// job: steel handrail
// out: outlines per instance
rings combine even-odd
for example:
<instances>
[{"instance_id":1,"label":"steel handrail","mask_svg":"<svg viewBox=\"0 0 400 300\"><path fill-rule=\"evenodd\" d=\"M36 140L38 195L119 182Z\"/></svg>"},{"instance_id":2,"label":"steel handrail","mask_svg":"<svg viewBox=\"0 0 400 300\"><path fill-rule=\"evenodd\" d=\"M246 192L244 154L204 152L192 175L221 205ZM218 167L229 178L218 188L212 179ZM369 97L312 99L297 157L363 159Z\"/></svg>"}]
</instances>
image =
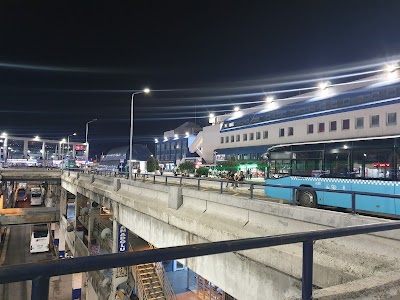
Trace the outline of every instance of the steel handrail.
<instances>
[{"instance_id":1,"label":"steel handrail","mask_svg":"<svg viewBox=\"0 0 400 300\"><path fill-rule=\"evenodd\" d=\"M169 300L177 300L177 298L172 285L167 275L166 274L165 269L161 262L156 262L155 264L155 268L161 284L162 284L162 288L164 292L165 297ZM150 243L148 243L149 247L149 249L155 249L154 245Z\"/></svg>"},{"instance_id":2,"label":"steel handrail","mask_svg":"<svg viewBox=\"0 0 400 300\"><path fill-rule=\"evenodd\" d=\"M182 185L182 180L197 180L197 189L200 190L200 181L214 182L218 182L220 185L220 193L223 194L223 184L233 184L244 185L249 186L250 194L250 199L254 199L254 188L258 186L259 187L275 187L287 189L292 189L292 199L291 201L292 205L297 205L297 192L305 190L326 192L333 193L346 194L351 195L351 213L354 214L357 212L356 205L356 200L357 195L400 199L400 195L394 194L386 194L370 192L355 191L337 190L319 188L299 186L295 186L276 184L259 183L240 181L223 180L217 179L218 180L204 178L186 177L181 177L164 175L150 174L140 174L144 181L149 176L153 177L153 183L157 183L156 178L159 177L165 178L165 184L168 185L168 178L175 179L180 178L180 185ZM137 180L137 174L134 174L133 180ZM101 172L96 172L96 174L101 175Z\"/></svg>"},{"instance_id":3,"label":"steel handrail","mask_svg":"<svg viewBox=\"0 0 400 300\"><path fill-rule=\"evenodd\" d=\"M312 293L313 251L313 242L319 240L349 236L398 229L400 229L400 221L340 228L278 235L273 236L242 239L190 245L133 252L129 252L83 257L53 261L6 266L0 267L0 284L19 281L32 280L32 300L48 299L49 283L50 277L54 276L85 272L141 264L192 257L246 250L303 242L302 299L311 299Z\"/></svg>"}]
</instances>

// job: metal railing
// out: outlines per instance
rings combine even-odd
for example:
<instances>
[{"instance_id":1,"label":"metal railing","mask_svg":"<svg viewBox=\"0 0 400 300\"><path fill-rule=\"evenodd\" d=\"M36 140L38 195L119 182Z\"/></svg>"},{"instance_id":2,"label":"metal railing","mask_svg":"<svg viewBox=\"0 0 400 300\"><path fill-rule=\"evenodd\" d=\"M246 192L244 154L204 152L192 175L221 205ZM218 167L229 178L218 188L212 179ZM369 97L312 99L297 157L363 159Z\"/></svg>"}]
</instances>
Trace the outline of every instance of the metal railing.
<instances>
[{"instance_id":1,"label":"metal railing","mask_svg":"<svg viewBox=\"0 0 400 300\"><path fill-rule=\"evenodd\" d=\"M0 284L15 282L20 281L32 280L32 300L39 300L48 299L50 277L55 276L128 266L155 262L223 253L269 247L303 242L302 287L302 300L312 300L313 249L313 245L314 241L390 230L400 229L400 222L389 222L387 223L372 224L357 226L279 235L208 243L140 251L83 257L53 261L6 266L0 268Z\"/></svg>"},{"instance_id":2,"label":"metal railing","mask_svg":"<svg viewBox=\"0 0 400 300\"><path fill-rule=\"evenodd\" d=\"M400 195L357 191L335 190L302 186L288 186L277 184L256 183L252 182L223 180L224 179L214 179L191 177L172 176L153 174L133 174L132 180L137 181L139 180L145 182L151 179L153 184L160 183L167 185L172 183L177 184L178 180L181 187L185 181L196 181L194 185L199 190L205 186L200 183L202 182L215 183L219 188L219 193L224 194L224 185L229 185L240 188L243 187L248 187L248 189L241 189L244 193L248 193L250 199L254 199L254 192L258 186L260 191L266 187L273 187L287 189L292 189L292 200L285 200L293 205L298 205L298 192L307 190L317 192L317 191L324 192L346 194L351 195L351 214L357 214L357 196L367 196L400 199ZM128 174L124 173L108 172L92 171L88 173L111 177L128 178ZM268 196L263 192L264 197ZM155 180L160 178L162 180Z\"/></svg>"}]
</instances>

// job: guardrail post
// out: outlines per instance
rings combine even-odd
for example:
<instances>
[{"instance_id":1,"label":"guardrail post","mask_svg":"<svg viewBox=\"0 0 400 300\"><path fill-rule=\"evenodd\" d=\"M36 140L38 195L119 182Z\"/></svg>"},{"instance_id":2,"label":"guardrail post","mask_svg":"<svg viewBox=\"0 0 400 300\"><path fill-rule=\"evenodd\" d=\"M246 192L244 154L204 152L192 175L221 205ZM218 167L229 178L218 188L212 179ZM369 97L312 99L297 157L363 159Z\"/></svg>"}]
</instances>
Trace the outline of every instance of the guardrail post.
<instances>
[{"instance_id":1,"label":"guardrail post","mask_svg":"<svg viewBox=\"0 0 400 300\"><path fill-rule=\"evenodd\" d=\"M184 185L183 184L183 177L180 177L180 186Z\"/></svg>"},{"instance_id":2,"label":"guardrail post","mask_svg":"<svg viewBox=\"0 0 400 300\"><path fill-rule=\"evenodd\" d=\"M302 300L311 300L312 298L312 287L313 265L313 240L303 241L303 254L302 277Z\"/></svg>"},{"instance_id":3,"label":"guardrail post","mask_svg":"<svg viewBox=\"0 0 400 300\"><path fill-rule=\"evenodd\" d=\"M254 193L254 186L252 183L250 186L250 199L253 199Z\"/></svg>"},{"instance_id":4,"label":"guardrail post","mask_svg":"<svg viewBox=\"0 0 400 300\"><path fill-rule=\"evenodd\" d=\"M198 179L197 189L200 190L200 179Z\"/></svg>"},{"instance_id":5,"label":"guardrail post","mask_svg":"<svg viewBox=\"0 0 400 300\"><path fill-rule=\"evenodd\" d=\"M156 182L156 175L153 175L153 184L157 183Z\"/></svg>"},{"instance_id":6,"label":"guardrail post","mask_svg":"<svg viewBox=\"0 0 400 300\"><path fill-rule=\"evenodd\" d=\"M49 277L39 276L32 280L32 287L31 300L35 300L48 299L49 293Z\"/></svg>"},{"instance_id":7,"label":"guardrail post","mask_svg":"<svg viewBox=\"0 0 400 300\"><path fill-rule=\"evenodd\" d=\"M356 195L354 192L351 194L352 200L352 213L353 215L356 214Z\"/></svg>"},{"instance_id":8,"label":"guardrail post","mask_svg":"<svg viewBox=\"0 0 400 300\"><path fill-rule=\"evenodd\" d=\"M143 176L143 182L145 182L146 176L145 174L141 175Z\"/></svg>"},{"instance_id":9,"label":"guardrail post","mask_svg":"<svg viewBox=\"0 0 400 300\"><path fill-rule=\"evenodd\" d=\"M168 177L166 176L165 176L165 185L167 185L167 181Z\"/></svg>"},{"instance_id":10,"label":"guardrail post","mask_svg":"<svg viewBox=\"0 0 400 300\"><path fill-rule=\"evenodd\" d=\"M296 206L297 205L296 192L296 188L292 188L292 205Z\"/></svg>"},{"instance_id":11,"label":"guardrail post","mask_svg":"<svg viewBox=\"0 0 400 300\"><path fill-rule=\"evenodd\" d=\"M223 183L221 180L220 185L220 192L222 195L223 191Z\"/></svg>"}]
</instances>

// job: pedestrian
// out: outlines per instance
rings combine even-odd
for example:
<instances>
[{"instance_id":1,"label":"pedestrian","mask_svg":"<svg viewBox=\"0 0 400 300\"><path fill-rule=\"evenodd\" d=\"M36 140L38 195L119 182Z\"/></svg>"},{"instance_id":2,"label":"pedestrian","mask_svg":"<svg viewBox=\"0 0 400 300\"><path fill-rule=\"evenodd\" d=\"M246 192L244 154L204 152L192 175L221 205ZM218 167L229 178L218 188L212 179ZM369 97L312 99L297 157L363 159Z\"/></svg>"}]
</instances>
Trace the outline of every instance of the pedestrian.
<instances>
[{"instance_id":1,"label":"pedestrian","mask_svg":"<svg viewBox=\"0 0 400 300\"><path fill-rule=\"evenodd\" d=\"M247 169L246 174L246 179L249 179L250 177L250 171L251 170Z\"/></svg>"},{"instance_id":2,"label":"pedestrian","mask_svg":"<svg viewBox=\"0 0 400 300\"><path fill-rule=\"evenodd\" d=\"M139 178L140 176L141 170L139 166L137 169L137 174Z\"/></svg>"}]
</instances>

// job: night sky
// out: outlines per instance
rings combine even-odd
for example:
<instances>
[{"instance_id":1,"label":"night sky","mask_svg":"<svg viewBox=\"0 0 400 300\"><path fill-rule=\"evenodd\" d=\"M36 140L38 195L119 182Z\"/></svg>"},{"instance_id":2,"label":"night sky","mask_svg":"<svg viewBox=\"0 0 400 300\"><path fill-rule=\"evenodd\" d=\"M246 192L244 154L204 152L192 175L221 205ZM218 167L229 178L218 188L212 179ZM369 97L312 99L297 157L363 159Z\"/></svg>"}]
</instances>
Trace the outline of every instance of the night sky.
<instances>
[{"instance_id":1,"label":"night sky","mask_svg":"<svg viewBox=\"0 0 400 300\"><path fill-rule=\"evenodd\" d=\"M236 103L243 107L253 105L262 100L265 93L297 86L306 87L315 83L292 83L306 79L315 79L340 73L339 69L359 70L368 69L367 65L392 61L400 56L400 1L322 1L142 1L128 7L112 0L101 4L97 1L82 1L54 6L56 1L31 1L24 5L19 1L1 1L0 6L0 130L19 136L35 136L52 139L60 139L74 132L78 134L75 140L85 142L85 123L96 117L98 121L90 125L89 139L92 156L129 143L130 93L148 86L155 91L148 95L138 95L135 99L135 142L147 144L152 152L155 138L189 120L205 126L209 112L221 113L231 110ZM274 83L285 83L274 87Z\"/></svg>"}]
</instances>

